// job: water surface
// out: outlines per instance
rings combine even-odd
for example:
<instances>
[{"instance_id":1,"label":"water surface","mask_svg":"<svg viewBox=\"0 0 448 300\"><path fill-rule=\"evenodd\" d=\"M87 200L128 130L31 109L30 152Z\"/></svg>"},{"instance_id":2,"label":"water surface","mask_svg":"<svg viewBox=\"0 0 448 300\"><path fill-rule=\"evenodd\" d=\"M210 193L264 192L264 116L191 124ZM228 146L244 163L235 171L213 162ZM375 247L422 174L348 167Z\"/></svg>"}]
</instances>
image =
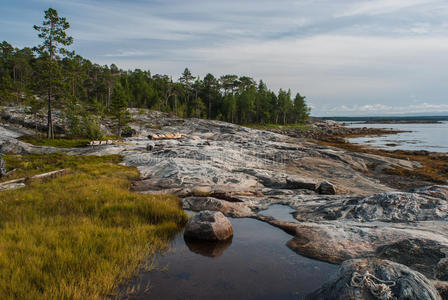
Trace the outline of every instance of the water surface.
<instances>
[{"instance_id":1,"label":"water surface","mask_svg":"<svg viewBox=\"0 0 448 300\"><path fill-rule=\"evenodd\" d=\"M296 299L320 287L330 276L336 272L338 266L300 256L288 248L285 244L292 237L281 230L270 225L253 219L230 219L234 228L234 236L231 241L223 242L217 245L200 243L186 243L181 235L176 238L170 250L165 255L157 257L155 264L156 269L148 273L141 273L136 283L142 288L129 299Z\"/></svg>"},{"instance_id":2,"label":"water surface","mask_svg":"<svg viewBox=\"0 0 448 300\"><path fill-rule=\"evenodd\" d=\"M354 138L350 138L349 141L353 143L365 144L389 150L424 150L434 152L448 152L448 121L444 121L440 123L430 124L377 124L351 123L346 126L353 127L382 128L386 128L403 131L412 131L392 135L374 136L370 136Z\"/></svg>"},{"instance_id":3,"label":"water surface","mask_svg":"<svg viewBox=\"0 0 448 300\"><path fill-rule=\"evenodd\" d=\"M297 220L292 216L292 212L296 211L288 206L280 204L274 204L269 206L266 210L260 211L257 213L261 215L274 217L276 219L282 221L293 222L297 222Z\"/></svg>"}]
</instances>

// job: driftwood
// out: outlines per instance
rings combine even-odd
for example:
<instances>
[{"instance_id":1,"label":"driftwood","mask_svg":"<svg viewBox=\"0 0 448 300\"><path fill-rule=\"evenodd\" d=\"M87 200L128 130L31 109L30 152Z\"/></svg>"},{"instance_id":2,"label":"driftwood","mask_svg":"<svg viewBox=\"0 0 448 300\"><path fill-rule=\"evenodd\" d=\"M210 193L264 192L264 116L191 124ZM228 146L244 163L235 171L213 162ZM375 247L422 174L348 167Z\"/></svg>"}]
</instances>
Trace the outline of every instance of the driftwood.
<instances>
[{"instance_id":1,"label":"driftwood","mask_svg":"<svg viewBox=\"0 0 448 300\"><path fill-rule=\"evenodd\" d=\"M150 134L148 137L149 139L154 140L174 139L181 139L182 137L182 135L178 133L174 133L176 134Z\"/></svg>"},{"instance_id":2,"label":"driftwood","mask_svg":"<svg viewBox=\"0 0 448 300\"><path fill-rule=\"evenodd\" d=\"M8 177L14 174L14 173L19 169L15 168L14 169L7 172L2 176L4 177Z\"/></svg>"},{"instance_id":3,"label":"driftwood","mask_svg":"<svg viewBox=\"0 0 448 300\"><path fill-rule=\"evenodd\" d=\"M26 182L32 182L49 179L55 178L63 175L68 173L69 169L60 169L62 170L58 170L45 173L32 176L33 177L26 178Z\"/></svg>"},{"instance_id":4,"label":"driftwood","mask_svg":"<svg viewBox=\"0 0 448 300\"><path fill-rule=\"evenodd\" d=\"M0 191L20 188L24 187L27 183L39 181L54 178L68 173L69 169L60 169L62 170L58 170L45 173L36 175L29 177L25 177L12 180L0 183Z\"/></svg>"},{"instance_id":5,"label":"driftwood","mask_svg":"<svg viewBox=\"0 0 448 300\"><path fill-rule=\"evenodd\" d=\"M87 145L88 146L92 146L109 145L113 145L117 143L118 142L120 141L116 140L107 140L103 141L95 140L94 141L90 141Z\"/></svg>"}]
</instances>

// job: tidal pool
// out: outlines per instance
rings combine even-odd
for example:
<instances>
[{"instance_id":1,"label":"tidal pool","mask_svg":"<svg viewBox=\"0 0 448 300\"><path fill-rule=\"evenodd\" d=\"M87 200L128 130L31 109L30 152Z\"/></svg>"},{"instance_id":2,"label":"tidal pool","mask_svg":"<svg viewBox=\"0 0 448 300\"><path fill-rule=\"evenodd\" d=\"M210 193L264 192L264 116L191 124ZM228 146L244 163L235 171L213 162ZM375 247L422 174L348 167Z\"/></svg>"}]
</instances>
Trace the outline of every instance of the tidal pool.
<instances>
[{"instance_id":1,"label":"tidal pool","mask_svg":"<svg viewBox=\"0 0 448 300\"><path fill-rule=\"evenodd\" d=\"M296 299L320 287L330 276L336 272L338 266L304 257L295 253L286 246L286 242L293 237L283 231L268 224L254 219L231 219L234 230L234 238L218 244L197 242L195 243L185 242L181 234L173 242L169 250L163 255L156 257L154 264L154 269L149 272L143 272L131 283L138 287L132 295L128 295L126 299Z\"/></svg>"},{"instance_id":2,"label":"tidal pool","mask_svg":"<svg viewBox=\"0 0 448 300\"><path fill-rule=\"evenodd\" d=\"M281 221L294 222L299 222L292 216L292 212L296 211L288 206L280 204L274 204L269 206L266 210L260 211L257 213L261 215L274 217L276 219Z\"/></svg>"}]
</instances>

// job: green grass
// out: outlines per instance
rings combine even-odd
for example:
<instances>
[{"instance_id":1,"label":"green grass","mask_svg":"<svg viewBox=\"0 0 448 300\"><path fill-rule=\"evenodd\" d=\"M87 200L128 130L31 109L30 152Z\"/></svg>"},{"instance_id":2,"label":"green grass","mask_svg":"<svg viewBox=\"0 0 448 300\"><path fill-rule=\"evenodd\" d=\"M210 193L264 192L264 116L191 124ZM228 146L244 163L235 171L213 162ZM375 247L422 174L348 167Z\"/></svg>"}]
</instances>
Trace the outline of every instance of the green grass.
<instances>
[{"instance_id":1,"label":"green grass","mask_svg":"<svg viewBox=\"0 0 448 300\"><path fill-rule=\"evenodd\" d=\"M50 146L60 148L66 148L83 147L87 145L90 141L91 140L85 139L79 139L61 138L49 139L36 136L23 136L19 138L19 140L38 146Z\"/></svg>"},{"instance_id":2,"label":"green grass","mask_svg":"<svg viewBox=\"0 0 448 300\"><path fill-rule=\"evenodd\" d=\"M246 127L258 129L292 129L303 130L307 130L311 128L311 126L303 124L289 124L285 125L275 124L249 124L244 126Z\"/></svg>"},{"instance_id":3,"label":"green grass","mask_svg":"<svg viewBox=\"0 0 448 300\"><path fill-rule=\"evenodd\" d=\"M5 178L0 179L0 181L6 181L18 178L27 177L52 171L67 168L77 169L87 166L93 166L97 164L101 165L106 163L113 164L117 164L122 161L122 157L118 155L98 156L74 156L57 153L45 155L38 154L18 155L7 155L3 156L8 172L16 168L16 170L12 175Z\"/></svg>"},{"instance_id":4,"label":"green grass","mask_svg":"<svg viewBox=\"0 0 448 300\"><path fill-rule=\"evenodd\" d=\"M120 156L69 156L61 154L44 155L6 156L5 160L8 168L17 167L23 168L19 172L25 176L67 167L72 168L70 173L47 182L32 182L24 189L0 192L0 299L101 299L116 292L119 284L125 282L134 274L149 255L166 246L166 242L178 232L187 219L180 206L179 199L173 196L154 196L133 193L129 191L130 182L138 177L138 171L134 168L116 165Z\"/></svg>"}]
</instances>

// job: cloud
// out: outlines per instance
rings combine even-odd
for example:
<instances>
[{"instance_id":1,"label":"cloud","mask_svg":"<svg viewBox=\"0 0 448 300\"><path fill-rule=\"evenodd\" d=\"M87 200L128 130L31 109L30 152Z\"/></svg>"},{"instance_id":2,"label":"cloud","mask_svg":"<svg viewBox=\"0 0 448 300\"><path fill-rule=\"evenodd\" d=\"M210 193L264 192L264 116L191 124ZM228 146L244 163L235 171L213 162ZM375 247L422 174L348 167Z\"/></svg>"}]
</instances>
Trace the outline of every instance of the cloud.
<instances>
[{"instance_id":1,"label":"cloud","mask_svg":"<svg viewBox=\"0 0 448 300\"><path fill-rule=\"evenodd\" d=\"M194 74L202 76L209 72L218 76L229 73L252 76L257 80L262 79L275 91L281 88L291 88L294 93L298 91L307 96L315 114L326 114L338 107L355 108L373 112L420 103L439 105L446 103L448 70L448 3L444 0L306 0L302 1L288 0L230 0L226 1L178 0L108 0L25 0L18 2L0 3L0 8L6 12L0 22L0 34L18 46L35 45L37 40L31 26L42 21L43 10L53 5L72 24L69 33L75 37L74 49L81 55L97 63L109 65L113 63L124 69L148 69L155 73L167 74L177 78L185 67L189 67ZM19 18L22 26L13 26Z\"/></svg>"},{"instance_id":2,"label":"cloud","mask_svg":"<svg viewBox=\"0 0 448 300\"><path fill-rule=\"evenodd\" d=\"M390 115L413 114L420 114L424 113L439 114L448 114L448 104L433 104L424 102L422 103L404 106L395 106L380 104L355 105L349 106L345 105L337 106L327 110L327 113L321 116L336 116L359 115Z\"/></svg>"},{"instance_id":3,"label":"cloud","mask_svg":"<svg viewBox=\"0 0 448 300\"><path fill-rule=\"evenodd\" d=\"M417 6L424 5L429 5L432 3L436 3L441 1L421 0L375 0L371 1L357 1L357 3L351 6L343 12L336 14L336 17L343 17L361 15L371 15L388 14L396 12L405 9Z\"/></svg>"}]
</instances>

